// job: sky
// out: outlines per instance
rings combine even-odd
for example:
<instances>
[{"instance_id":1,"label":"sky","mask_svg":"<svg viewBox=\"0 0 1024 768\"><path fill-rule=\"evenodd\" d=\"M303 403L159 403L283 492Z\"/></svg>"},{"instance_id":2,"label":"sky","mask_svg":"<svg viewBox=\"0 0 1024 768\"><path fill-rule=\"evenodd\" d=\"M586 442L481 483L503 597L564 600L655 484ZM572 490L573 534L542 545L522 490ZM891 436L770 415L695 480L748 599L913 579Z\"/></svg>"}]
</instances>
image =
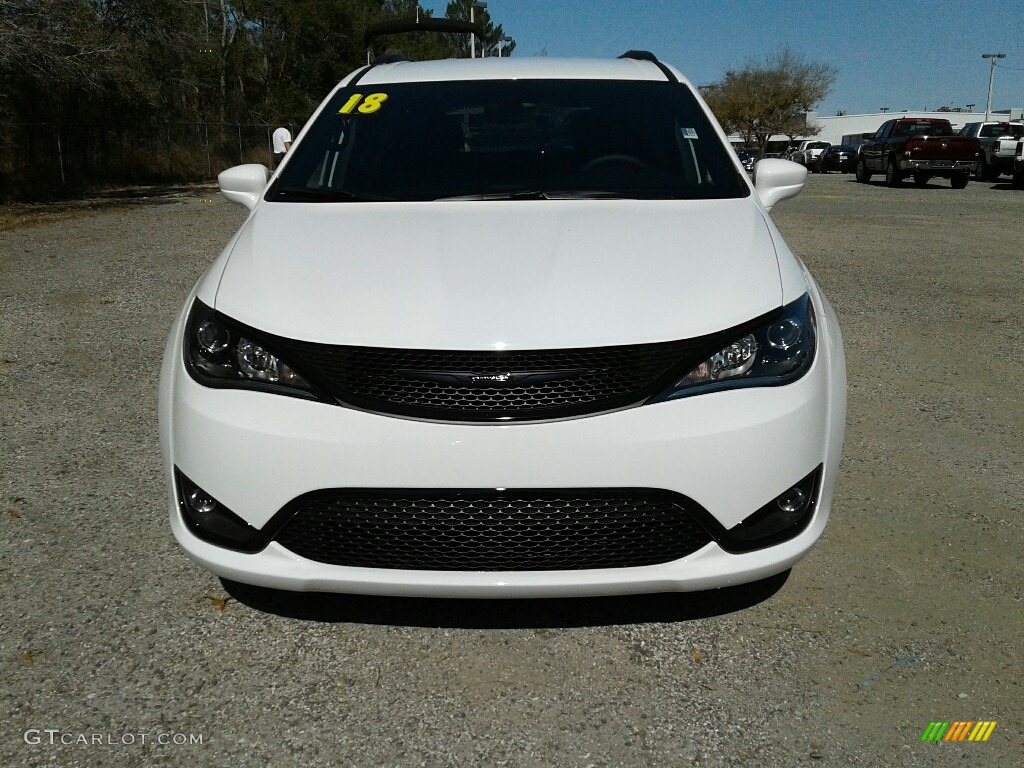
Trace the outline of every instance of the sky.
<instances>
[{"instance_id":1,"label":"sky","mask_svg":"<svg viewBox=\"0 0 1024 768\"><path fill-rule=\"evenodd\" d=\"M515 57L540 55L614 57L630 49L648 50L677 67L695 85L719 81L728 69L741 68L748 59L762 60L787 46L805 60L827 63L839 69L832 92L816 109L822 115L874 113L884 106L894 111L974 106L975 111L985 111L991 62L980 57L984 53L1006 53L995 69L992 109L1024 108L1024 2L1020 0L853 0L825 3L802 0L515 0L486 0L491 19L516 41ZM421 6L443 17L447 0L421 0Z\"/></svg>"}]
</instances>

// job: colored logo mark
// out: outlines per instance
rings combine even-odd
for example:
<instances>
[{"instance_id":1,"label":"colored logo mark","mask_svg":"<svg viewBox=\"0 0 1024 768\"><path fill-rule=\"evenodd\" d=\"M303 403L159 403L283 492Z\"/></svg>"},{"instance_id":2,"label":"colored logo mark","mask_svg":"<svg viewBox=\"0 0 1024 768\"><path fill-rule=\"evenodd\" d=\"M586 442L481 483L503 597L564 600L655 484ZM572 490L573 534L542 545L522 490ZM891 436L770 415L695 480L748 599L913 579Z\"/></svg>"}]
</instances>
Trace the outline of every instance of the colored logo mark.
<instances>
[{"instance_id":1,"label":"colored logo mark","mask_svg":"<svg viewBox=\"0 0 1024 768\"><path fill-rule=\"evenodd\" d=\"M988 740L997 725L997 721L933 721L927 726L920 739L923 742L956 741L984 742Z\"/></svg>"}]
</instances>

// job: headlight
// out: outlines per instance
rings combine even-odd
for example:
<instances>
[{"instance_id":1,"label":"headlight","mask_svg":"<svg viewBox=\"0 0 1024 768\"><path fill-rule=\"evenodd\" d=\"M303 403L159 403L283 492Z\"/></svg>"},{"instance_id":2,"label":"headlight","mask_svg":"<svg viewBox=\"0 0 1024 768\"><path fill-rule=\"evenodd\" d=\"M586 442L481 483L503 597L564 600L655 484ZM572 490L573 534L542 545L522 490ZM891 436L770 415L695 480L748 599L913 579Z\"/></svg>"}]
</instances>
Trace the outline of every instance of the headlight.
<instances>
[{"instance_id":1,"label":"headlight","mask_svg":"<svg viewBox=\"0 0 1024 768\"><path fill-rule=\"evenodd\" d=\"M806 294L782 309L781 313L770 320L750 330L697 365L652 401L657 402L723 389L757 386L773 386L789 383L801 377L809 368L814 356L816 335L814 313L808 294Z\"/></svg>"},{"instance_id":2,"label":"headlight","mask_svg":"<svg viewBox=\"0 0 1024 768\"><path fill-rule=\"evenodd\" d=\"M192 308L186 327L184 350L186 366L194 379L207 386L253 388L306 397L315 398L312 388L305 379L260 342L249 337L255 335L236 325L196 299Z\"/></svg>"}]
</instances>

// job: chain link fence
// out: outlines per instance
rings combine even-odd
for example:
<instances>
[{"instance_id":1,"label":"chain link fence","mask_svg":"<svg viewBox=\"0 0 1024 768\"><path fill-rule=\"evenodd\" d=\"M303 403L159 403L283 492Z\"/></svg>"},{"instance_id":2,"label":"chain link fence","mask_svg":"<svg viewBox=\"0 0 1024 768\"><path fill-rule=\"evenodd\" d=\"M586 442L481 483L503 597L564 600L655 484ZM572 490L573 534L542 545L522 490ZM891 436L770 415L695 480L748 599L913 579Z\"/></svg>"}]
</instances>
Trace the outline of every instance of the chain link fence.
<instances>
[{"instance_id":1,"label":"chain link fence","mask_svg":"<svg viewBox=\"0 0 1024 768\"><path fill-rule=\"evenodd\" d=\"M294 137L299 126L286 121L278 123L253 123L171 122L141 126L69 123L17 123L0 127L0 200L31 200L70 196L89 189L121 185L212 181L225 168L244 163L272 164L272 133L280 125L288 127Z\"/></svg>"}]
</instances>

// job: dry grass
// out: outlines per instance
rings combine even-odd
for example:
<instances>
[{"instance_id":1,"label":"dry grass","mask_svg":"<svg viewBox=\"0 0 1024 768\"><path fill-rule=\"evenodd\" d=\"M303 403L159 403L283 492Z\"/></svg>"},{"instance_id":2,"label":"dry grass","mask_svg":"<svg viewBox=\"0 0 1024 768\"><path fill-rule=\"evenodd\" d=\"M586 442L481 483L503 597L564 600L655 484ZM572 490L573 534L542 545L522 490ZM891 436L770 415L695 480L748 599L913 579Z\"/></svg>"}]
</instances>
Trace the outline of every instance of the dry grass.
<instances>
[{"instance_id":1,"label":"dry grass","mask_svg":"<svg viewBox=\"0 0 1024 768\"><path fill-rule=\"evenodd\" d=\"M12 203L0 206L0 232L20 228L89 216L108 208L145 204L170 198L185 198L213 194L217 188L215 183L207 181L197 183L129 186L98 190L93 190L83 199L58 201L49 203Z\"/></svg>"},{"instance_id":2,"label":"dry grass","mask_svg":"<svg viewBox=\"0 0 1024 768\"><path fill-rule=\"evenodd\" d=\"M148 145L134 147L122 154L106 157L104 162L87 168L78 158L70 158L65 164L65 177L56 176L55 163L46 164L50 171L42 174L38 163L30 163L22 158L17 162L0 155L0 203L31 205L48 200L72 200L93 197L96 191L110 185L181 185L215 182L218 172L240 163L258 163L270 166L272 159L267 147L261 144L246 145L240 152L237 145L229 143L208 147ZM0 229L20 226L34 216L6 210L2 216Z\"/></svg>"},{"instance_id":3,"label":"dry grass","mask_svg":"<svg viewBox=\"0 0 1024 768\"><path fill-rule=\"evenodd\" d=\"M91 215L95 212L94 208L80 205L75 206L63 203L45 206L41 205L9 205L0 207L0 232L25 227L57 221L78 218Z\"/></svg>"}]
</instances>

